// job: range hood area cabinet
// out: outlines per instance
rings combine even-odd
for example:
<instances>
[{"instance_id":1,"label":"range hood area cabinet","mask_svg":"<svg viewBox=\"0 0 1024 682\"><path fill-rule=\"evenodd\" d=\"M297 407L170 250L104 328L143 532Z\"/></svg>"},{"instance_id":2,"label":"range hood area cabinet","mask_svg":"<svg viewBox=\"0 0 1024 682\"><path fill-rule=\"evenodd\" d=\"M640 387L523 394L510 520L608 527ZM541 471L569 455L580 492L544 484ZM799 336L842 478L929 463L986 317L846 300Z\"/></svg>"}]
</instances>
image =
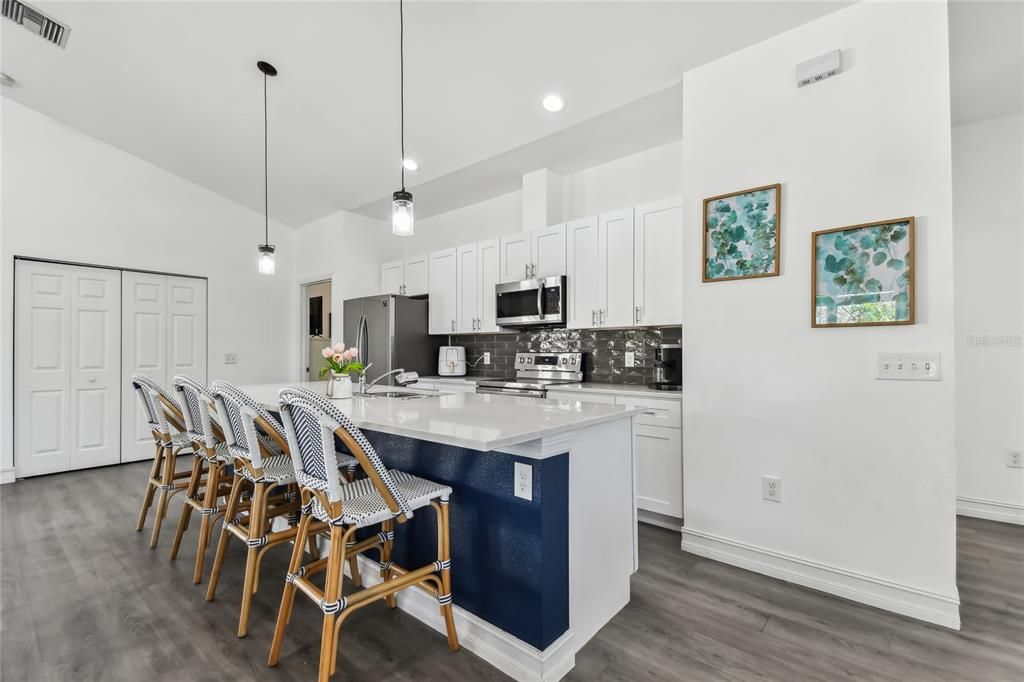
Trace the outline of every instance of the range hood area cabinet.
<instances>
[{"instance_id":1,"label":"range hood area cabinet","mask_svg":"<svg viewBox=\"0 0 1024 682\"><path fill-rule=\"evenodd\" d=\"M655 326L679 325L682 321L682 208L680 199L669 199L569 222L566 226L567 278L567 327L572 328Z\"/></svg>"},{"instance_id":2,"label":"range hood area cabinet","mask_svg":"<svg viewBox=\"0 0 1024 682\"><path fill-rule=\"evenodd\" d=\"M424 295L428 293L428 257L423 255L401 260L384 263L381 267L381 293L388 294L413 296Z\"/></svg>"},{"instance_id":3,"label":"range hood area cabinet","mask_svg":"<svg viewBox=\"0 0 1024 682\"><path fill-rule=\"evenodd\" d=\"M534 278L544 278L565 275L566 260L565 224L561 223L537 230L507 236L500 239L501 282L511 282Z\"/></svg>"}]
</instances>

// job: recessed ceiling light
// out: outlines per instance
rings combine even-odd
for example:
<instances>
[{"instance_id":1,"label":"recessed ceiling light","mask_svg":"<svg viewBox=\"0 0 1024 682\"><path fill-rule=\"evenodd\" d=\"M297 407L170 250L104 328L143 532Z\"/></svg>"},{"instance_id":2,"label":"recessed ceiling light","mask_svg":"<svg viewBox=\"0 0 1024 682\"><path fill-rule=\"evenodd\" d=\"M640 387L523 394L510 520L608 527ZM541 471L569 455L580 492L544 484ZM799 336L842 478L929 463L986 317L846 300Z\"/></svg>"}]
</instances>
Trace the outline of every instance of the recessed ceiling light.
<instances>
[{"instance_id":1,"label":"recessed ceiling light","mask_svg":"<svg viewBox=\"0 0 1024 682\"><path fill-rule=\"evenodd\" d=\"M549 112L556 113L562 111L565 106L565 101L560 95L552 93L544 96L541 103L544 109Z\"/></svg>"},{"instance_id":2,"label":"recessed ceiling light","mask_svg":"<svg viewBox=\"0 0 1024 682\"><path fill-rule=\"evenodd\" d=\"M410 158L405 158L402 163L403 167L407 170L413 172L418 171L419 167L418 163L414 159Z\"/></svg>"}]
</instances>

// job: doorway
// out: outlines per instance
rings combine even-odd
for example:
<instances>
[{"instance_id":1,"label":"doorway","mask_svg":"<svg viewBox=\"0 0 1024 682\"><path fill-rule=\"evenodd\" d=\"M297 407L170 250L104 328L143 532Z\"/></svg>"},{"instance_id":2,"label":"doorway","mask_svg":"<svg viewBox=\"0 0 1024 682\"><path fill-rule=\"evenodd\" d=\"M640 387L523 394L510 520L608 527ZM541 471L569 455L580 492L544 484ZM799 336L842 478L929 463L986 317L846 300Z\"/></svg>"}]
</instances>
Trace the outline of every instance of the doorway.
<instances>
[{"instance_id":1,"label":"doorway","mask_svg":"<svg viewBox=\"0 0 1024 682\"><path fill-rule=\"evenodd\" d=\"M305 381L320 381L320 371L327 365L321 353L322 349L331 343L332 335L332 324L331 301L332 285L330 280L305 283L302 288L303 312L301 317L303 345L303 366L305 370Z\"/></svg>"}]
</instances>

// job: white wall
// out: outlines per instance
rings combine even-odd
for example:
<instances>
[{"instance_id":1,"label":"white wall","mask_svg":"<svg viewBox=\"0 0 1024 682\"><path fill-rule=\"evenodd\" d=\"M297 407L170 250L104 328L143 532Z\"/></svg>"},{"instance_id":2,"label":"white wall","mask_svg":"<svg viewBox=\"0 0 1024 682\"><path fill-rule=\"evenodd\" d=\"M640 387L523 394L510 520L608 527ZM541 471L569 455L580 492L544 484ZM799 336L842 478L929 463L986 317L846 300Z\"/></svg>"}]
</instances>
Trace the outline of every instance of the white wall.
<instances>
[{"instance_id":1,"label":"white wall","mask_svg":"<svg viewBox=\"0 0 1024 682\"><path fill-rule=\"evenodd\" d=\"M566 177L565 202L565 220L572 220L649 202L682 195L682 141L678 140L577 172Z\"/></svg>"},{"instance_id":2,"label":"white wall","mask_svg":"<svg viewBox=\"0 0 1024 682\"><path fill-rule=\"evenodd\" d=\"M948 39L946 4L863 2L837 12L685 74L683 87L684 305L684 548L868 603L951 626L959 625L955 579L955 508L953 287ZM903 327L816 329L810 328L811 231L907 215L917 216L917 324ZM701 282L701 206L703 197L776 182L782 183L781 277L705 284ZM941 353L945 372L942 382L882 382L874 379L876 353L884 351L932 351ZM841 47L848 71L816 85L799 89L794 84L794 64ZM782 503L761 500L761 476L782 477Z\"/></svg>"},{"instance_id":3,"label":"white wall","mask_svg":"<svg viewBox=\"0 0 1024 682\"><path fill-rule=\"evenodd\" d=\"M272 223L270 240L278 245L277 277L260 277L256 271L256 247L263 237L263 216L5 98L3 121L2 252L0 256L0 316L3 332L0 341L0 354L8 365L12 356L13 256L19 255L204 276L209 278L209 377L245 383L288 379L293 340L279 320L294 315L295 302L287 297L285 281L291 281L292 231ZM12 466L11 387L6 374L2 392L3 450L0 467ZM223 365L225 352L238 353L237 365Z\"/></svg>"},{"instance_id":4,"label":"white wall","mask_svg":"<svg viewBox=\"0 0 1024 682\"><path fill-rule=\"evenodd\" d=\"M1024 270L1020 269L1024 259L1024 117L1016 114L953 128L953 149L957 386L958 507L961 513L1024 524L1024 470L1006 467L1007 450L1024 450Z\"/></svg>"}]
</instances>

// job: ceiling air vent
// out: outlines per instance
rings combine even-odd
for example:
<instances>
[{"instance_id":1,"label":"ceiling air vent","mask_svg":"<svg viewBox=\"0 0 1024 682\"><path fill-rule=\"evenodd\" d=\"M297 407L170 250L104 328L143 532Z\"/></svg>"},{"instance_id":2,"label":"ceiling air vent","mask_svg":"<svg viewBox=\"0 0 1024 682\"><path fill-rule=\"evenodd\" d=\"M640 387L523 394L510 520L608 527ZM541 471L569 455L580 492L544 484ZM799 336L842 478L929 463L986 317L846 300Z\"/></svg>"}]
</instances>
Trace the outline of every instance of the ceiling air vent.
<instances>
[{"instance_id":1,"label":"ceiling air vent","mask_svg":"<svg viewBox=\"0 0 1024 682\"><path fill-rule=\"evenodd\" d=\"M52 43L62 48L65 47L70 30L67 26L56 21L30 6L16 0L2 0L2 15L21 25Z\"/></svg>"}]
</instances>

